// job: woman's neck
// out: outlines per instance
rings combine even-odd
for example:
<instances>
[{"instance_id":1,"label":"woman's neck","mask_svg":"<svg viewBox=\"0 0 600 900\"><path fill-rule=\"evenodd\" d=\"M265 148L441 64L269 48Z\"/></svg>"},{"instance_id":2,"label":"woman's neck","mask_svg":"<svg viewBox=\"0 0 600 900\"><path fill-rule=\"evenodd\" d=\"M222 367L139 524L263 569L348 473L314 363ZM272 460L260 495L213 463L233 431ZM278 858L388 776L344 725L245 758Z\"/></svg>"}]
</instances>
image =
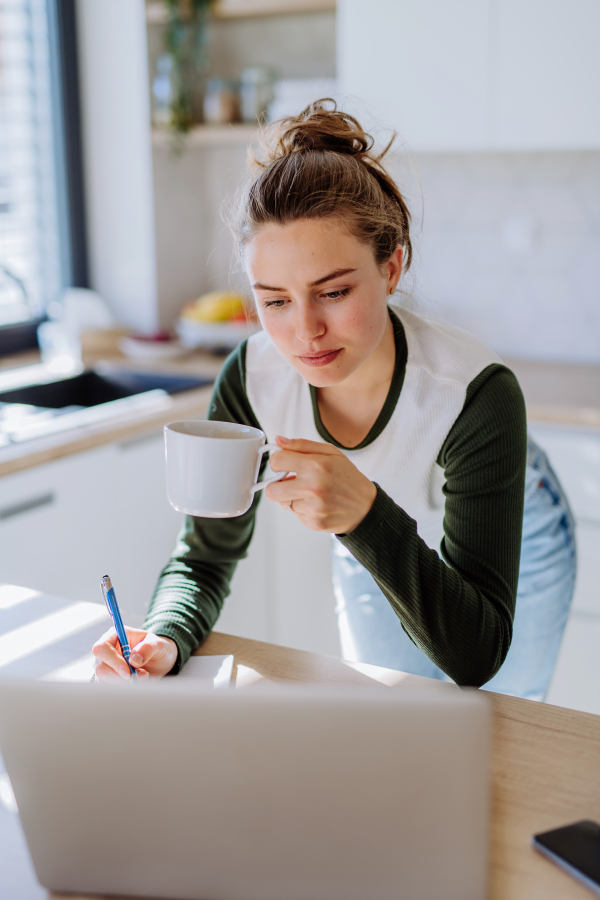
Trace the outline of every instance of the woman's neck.
<instances>
[{"instance_id":1,"label":"woman's neck","mask_svg":"<svg viewBox=\"0 0 600 900\"><path fill-rule=\"evenodd\" d=\"M359 445L368 434L376 421L388 395L394 372L396 357L393 322L388 318L383 338L375 351L350 377L340 384L317 389L318 406L322 423L331 436L344 447L350 448Z\"/></svg>"}]
</instances>

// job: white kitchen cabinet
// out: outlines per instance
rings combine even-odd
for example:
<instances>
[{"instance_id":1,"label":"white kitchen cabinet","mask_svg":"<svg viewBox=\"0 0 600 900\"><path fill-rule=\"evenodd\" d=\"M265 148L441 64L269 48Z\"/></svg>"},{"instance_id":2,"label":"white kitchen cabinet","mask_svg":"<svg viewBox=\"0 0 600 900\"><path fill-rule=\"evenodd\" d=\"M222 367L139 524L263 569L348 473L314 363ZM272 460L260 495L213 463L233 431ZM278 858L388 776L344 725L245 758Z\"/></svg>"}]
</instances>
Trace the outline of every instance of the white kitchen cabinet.
<instances>
[{"instance_id":1,"label":"white kitchen cabinet","mask_svg":"<svg viewBox=\"0 0 600 900\"><path fill-rule=\"evenodd\" d=\"M550 461L561 481L567 495L577 523L592 522L600 524L600 429L580 429L549 425L530 425L529 430L533 437L548 454Z\"/></svg>"},{"instance_id":2,"label":"white kitchen cabinet","mask_svg":"<svg viewBox=\"0 0 600 900\"><path fill-rule=\"evenodd\" d=\"M578 566L576 587L573 602L573 611L598 616L600 622L600 524L586 523L577 525ZM600 657L600 644L597 651Z\"/></svg>"},{"instance_id":3,"label":"white kitchen cabinet","mask_svg":"<svg viewBox=\"0 0 600 900\"><path fill-rule=\"evenodd\" d=\"M238 564L231 586L231 593L226 599L216 629L222 632L252 639L277 643L273 615L274 599L272 582L273 564L273 549L268 504L263 497L259 506L255 529L247 557Z\"/></svg>"},{"instance_id":4,"label":"white kitchen cabinet","mask_svg":"<svg viewBox=\"0 0 600 900\"><path fill-rule=\"evenodd\" d=\"M600 32L600 4L595 0L459 0L378 0L367 4L360 0L338 0L338 65L341 95L357 113L396 129L411 150L430 152L497 150L591 149L600 147L600 57L597 51L597 37Z\"/></svg>"},{"instance_id":5,"label":"white kitchen cabinet","mask_svg":"<svg viewBox=\"0 0 600 900\"><path fill-rule=\"evenodd\" d=\"M496 147L519 150L549 150L600 148L600 55L598 51L598 39L600 32L600 4L596 0L497 0L493 3L491 71L494 95L491 99L493 125L492 142Z\"/></svg>"},{"instance_id":6,"label":"white kitchen cabinet","mask_svg":"<svg viewBox=\"0 0 600 900\"><path fill-rule=\"evenodd\" d=\"M559 654L552 682L547 697L547 702L591 713L600 714L600 616L588 616L572 613L569 619Z\"/></svg>"},{"instance_id":7,"label":"white kitchen cabinet","mask_svg":"<svg viewBox=\"0 0 600 900\"><path fill-rule=\"evenodd\" d=\"M114 523L118 545L119 558L115 578L119 575L118 595L123 614L131 625L140 625L144 619L159 573L167 562L174 546L184 517L170 506L166 494L164 441L162 430L136 437L116 445L115 482L118 514Z\"/></svg>"},{"instance_id":8,"label":"white kitchen cabinet","mask_svg":"<svg viewBox=\"0 0 600 900\"><path fill-rule=\"evenodd\" d=\"M232 593L227 599L217 625L218 630L246 637L268 641L299 649L339 656L340 652L335 613L335 602L332 588L330 555L332 538L329 534L313 532L301 525L293 514L262 497L258 510L256 528L247 558L239 564L232 583Z\"/></svg>"},{"instance_id":9,"label":"white kitchen cabinet","mask_svg":"<svg viewBox=\"0 0 600 900\"><path fill-rule=\"evenodd\" d=\"M545 450L569 500L576 523L578 558L577 578L572 607L547 699L549 703L600 714L600 431L596 429L566 427L530 423L529 429L538 444Z\"/></svg>"},{"instance_id":10,"label":"white kitchen cabinet","mask_svg":"<svg viewBox=\"0 0 600 900\"><path fill-rule=\"evenodd\" d=\"M361 0L338 0L338 75L342 97L347 97L351 106L355 98L364 101L355 108L361 122L367 112L383 125L397 129L401 139L405 139L411 148L422 150L484 149L487 142L489 87L488 83L489 5L485 0L379 0L368 4Z\"/></svg>"},{"instance_id":11,"label":"white kitchen cabinet","mask_svg":"<svg viewBox=\"0 0 600 900\"><path fill-rule=\"evenodd\" d=\"M51 462L0 479L0 581L19 584L75 600L100 602L100 576L118 571L117 545L114 538L116 513L115 476L116 454L114 446L106 446Z\"/></svg>"},{"instance_id":12,"label":"white kitchen cabinet","mask_svg":"<svg viewBox=\"0 0 600 900\"><path fill-rule=\"evenodd\" d=\"M274 593L274 623L276 642L288 646L334 656L340 655L331 572L331 559L332 535L324 532L315 532L302 525L293 513L267 501L271 523L272 547L273 553L269 561L273 568L272 580Z\"/></svg>"},{"instance_id":13,"label":"white kitchen cabinet","mask_svg":"<svg viewBox=\"0 0 600 900\"><path fill-rule=\"evenodd\" d=\"M74 454L0 479L0 581L24 585L64 597L101 602L100 579L106 572L112 577L124 617L129 624L141 624L159 573L169 558L181 521L181 515L171 508L166 497L162 433L155 432L123 443L107 445L87 452Z\"/></svg>"}]
</instances>

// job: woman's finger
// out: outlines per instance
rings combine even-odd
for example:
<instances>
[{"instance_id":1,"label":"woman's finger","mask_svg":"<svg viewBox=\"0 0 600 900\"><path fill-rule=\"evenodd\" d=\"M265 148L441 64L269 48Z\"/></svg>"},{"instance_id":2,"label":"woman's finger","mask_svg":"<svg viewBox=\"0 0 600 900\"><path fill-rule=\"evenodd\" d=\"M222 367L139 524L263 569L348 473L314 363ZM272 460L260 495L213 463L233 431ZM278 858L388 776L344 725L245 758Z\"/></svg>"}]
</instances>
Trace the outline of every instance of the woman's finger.
<instances>
[{"instance_id":1,"label":"woman's finger","mask_svg":"<svg viewBox=\"0 0 600 900\"><path fill-rule=\"evenodd\" d=\"M147 665L151 658L154 652L154 647L145 640L136 645L132 650L130 656L129 661L133 667L137 669Z\"/></svg>"},{"instance_id":2,"label":"woman's finger","mask_svg":"<svg viewBox=\"0 0 600 900\"><path fill-rule=\"evenodd\" d=\"M98 640L94 645L94 647L104 643L109 643L113 645L116 645L118 639L116 631L113 625L104 633L101 636Z\"/></svg>"},{"instance_id":3,"label":"woman's finger","mask_svg":"<svg viewBox=\"0 0 600 900\"><path fill-rule=\"evenodd\" d=\"M315 454L304 454L299 452L285 449L287 450L280 450L271 454L269 462L271 468L274 472L283 471L294 472L296 475L304 470L311 460L316 458Z\"/></svg>"},{"instance_id":4,"label":"woman's finger","mask_svg":"<svg viewBox=\"0 0 600 900\"><path fill-rule=\"evenodd\" d=\"M341 450L331 444L323 442L318 442L302 439L291 439L281 436L276 436L276 443L284 450L291 450L299 453L310 454L339 455L344 455Z\"/></svg>"},{"instance_id":5,"label":"woman's finger","mask_svg":"<svg viewBox=\"0 0 600 900\"><path fill-rule=\"evenodd\" d=\"M103 662L97 662L95 669L95 675L98 680L104 682L120 682L125 679L115 671L115 669Z\"/></svg>"},{"instance_id":6,"label":"woman's finger","mask_svg":"<svg viewBox=\"0 0 600 900\"><path fill-rule=\"evenodd\" d=\"M161 637L150 632L148 632L143 639L136 644L131 650L130 661L132 665L136 668L149 665L155 656L161 656L164 652L164 641Z\"/></svg>"},{"instance_id":7,"label":"woman's finger","mask_svg":"<svg viewBox=\"0 0 600 900\"><path fill-rule=\"evenodd\" d=\"M298 500L304 493L296 482L296 478L288 480L284 480L272 483L266 487L265 492L268 499L277 503L289 505L289 501Z\"/></svg>"},{"instance_id":8,"label":"woman's finger","mask_svg":"<svg viewBox=\"0 0 600 900\"><path fill-rule=\"evenodd\" d=\"M92 651L93 655L99 663L111 667L120 677L127 678L130 676L129 668L119 649L113 645L110 638L104 641L100 640L93 646Z\"/></svg>"},{"instance_id":9,"label":"woman's finger","mask_svg":"<svg viewBox=\"0 0 600 900\"><path fill-rule=\"evenodd\" d=\"M150 676L162 676L170 672L177 660L178 654L177 644L170 638L150 632L149 631L141 641L133 647L130 663L136 668L140 666L147 670Z\"/></svg>"}]
</instances>

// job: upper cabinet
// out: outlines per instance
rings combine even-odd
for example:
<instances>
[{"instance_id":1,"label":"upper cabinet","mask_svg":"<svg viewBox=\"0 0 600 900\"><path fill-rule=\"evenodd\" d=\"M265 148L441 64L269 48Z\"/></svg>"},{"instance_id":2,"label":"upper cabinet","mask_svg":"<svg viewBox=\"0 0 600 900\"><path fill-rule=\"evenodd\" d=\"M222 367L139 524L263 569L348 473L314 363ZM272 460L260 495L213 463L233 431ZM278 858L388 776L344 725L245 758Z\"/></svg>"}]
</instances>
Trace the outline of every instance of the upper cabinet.
<instances>
[{"instance_id":1,"label":"upper cabinet","mask_svg":"<svg viewBox=\"0 0 600 900\"><path fill-rule=\"evenodd\" d=\"M396 128L411 149L425 151L591 149L600 147L600 57L596 40L600 31L600 1L592 0L384 0L367 4L362 0L338 0L338 68L342 96L368 110L381 123Z\"/></svg>"},{"instance_id":2,"label":"upper cabinet","mask_svg":"<svg viewBox=\"0 0 600 900\"><path fill-rule=\"evenodd\" d=\"M491 120L493 129L492 136L495 146L520 150L539 149L592 149L600 147L600 0L496 0L491 3L493 13L491 34L494 39L490 69L492 74Z\"/></svg>"},{"instance_id":3,"label":"upper cabinet","mask_svg":"<svg viewBox=\"0 0 600 900\"><path fill-rule=\"evenodd\" d=\"M362 0L338 0L338 74L341 96L352 104L356 96L382 125L393 126L412 148L453 150L469 147L482 148L486 142L488 85L487 81L489 17L488 3L480 0L378 0L367 4Z\"/></svg>"}]
</instances>

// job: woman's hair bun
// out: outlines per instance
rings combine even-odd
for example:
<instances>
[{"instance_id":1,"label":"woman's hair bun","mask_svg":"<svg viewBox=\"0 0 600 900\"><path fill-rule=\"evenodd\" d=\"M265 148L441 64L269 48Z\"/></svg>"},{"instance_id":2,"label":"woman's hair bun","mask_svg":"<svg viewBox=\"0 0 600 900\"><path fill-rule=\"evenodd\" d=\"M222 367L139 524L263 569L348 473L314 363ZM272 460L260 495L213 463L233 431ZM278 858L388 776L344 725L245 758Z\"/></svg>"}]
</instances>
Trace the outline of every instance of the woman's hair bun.
<instances>
[{"instance_id":1,"label":"woman's hair bun","mask_svg":"<svg viewBox=\"0 0 600 900\"><path fill-rule=\"evenodd\" d=\"M298 152L313 151L330 151L356 157L362 159L369 157L374 143L373 137L364 131L358 121L352 116L338 110L335 100L328 98L323 98L312 103L297 115L284 118L274 122L264 128L261 137L263 159L257 162L259 166L267 166L281 158Z\"/></svg>"},{"instance_id":2,"label":"woman's hair bun","mask_svg":"<svg viewBox=\"0 0 600 900\"><path fill-rule=\"evenodd\" d=\"M383 264L400 245L404 250L403 267L406 272L411 263L410 214L402 194L382 162L394 139L379 154L373 153L374 140L353 116L338 110L334 99L324 98L311 104L297 115L284 118L267 125L260 133L262 152L259 158L249 151L251 165L259 170L240 190L238 212L228 219L241 248L261 226L270 223L283 224L302 219L342 216L345 224L357 238L372 246L377 264Z\"/></svg>"}]
</instances>

